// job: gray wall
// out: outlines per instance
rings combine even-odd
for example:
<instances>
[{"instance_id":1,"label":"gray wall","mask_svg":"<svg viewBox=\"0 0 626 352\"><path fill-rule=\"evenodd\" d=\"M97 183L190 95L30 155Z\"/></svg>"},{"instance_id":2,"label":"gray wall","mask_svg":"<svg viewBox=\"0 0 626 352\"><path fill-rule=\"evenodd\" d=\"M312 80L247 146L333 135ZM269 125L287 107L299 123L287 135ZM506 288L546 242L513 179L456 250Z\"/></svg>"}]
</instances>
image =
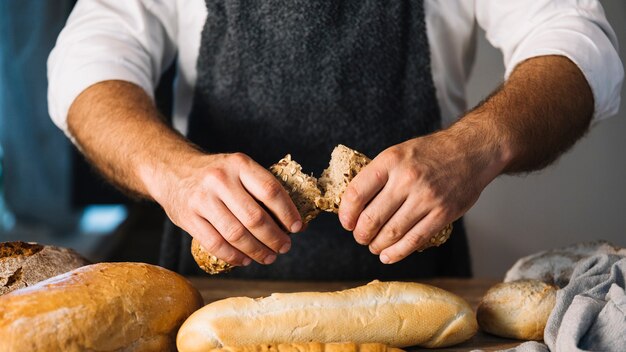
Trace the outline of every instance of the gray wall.
<instances>
[{"instance_id":1,"label":"gray wall","mask_svg":"<svg viewBox=\"0 0 626 352\"><path fill-rule=\"evenodd\" d=\"M485 277L501 277L517 258L543 249L561 246L576 242L605 239L622 246L626 246L626 96L626 85L624 85L620 110L618 115L593 126L589 133L554 165L540 172L524 176L501 176L485 189L479 200L466 216L475 275ZM468 88L470 107L482 99L502 81L504 71L501 54L484 39L484 33L480 33L476 62ZM609 20L617 34L620 44L620 58L626 58L626 3L622 0L604 0L603 4Z\"/></svg>"}]
</instances>

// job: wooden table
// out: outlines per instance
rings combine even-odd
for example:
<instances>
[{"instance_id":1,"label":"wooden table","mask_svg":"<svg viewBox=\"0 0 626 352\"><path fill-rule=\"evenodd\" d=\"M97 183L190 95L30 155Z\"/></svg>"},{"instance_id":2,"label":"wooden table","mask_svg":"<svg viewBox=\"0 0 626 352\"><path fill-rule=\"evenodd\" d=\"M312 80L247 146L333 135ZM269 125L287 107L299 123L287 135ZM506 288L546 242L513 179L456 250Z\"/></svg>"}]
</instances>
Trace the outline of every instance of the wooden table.
<instances>
[{"instance_id":1,"label":"wooden table","mask_svg":"<svg viewBox=\"0 0 626 352\"><path fill-rule=\"evenodd\" d=\"M202 277L189 279L201 293L206 303L229 297L237 296L260 297L269 295L275 292L326 291L340 290L361 285L366 282L313 282L246 280L220 279ZM419 282L433 285L457 294L467 300L475 309L480 299L489 287L496 283L496 280L484 279L426 279ZM500 338L479 331L474 337L465 343L448 348L439 349L435 351L470 351L476 349L481 349L487 351L493 351L515 347L521 343L521 341ZM409 348L408 351L430 351L427 349Z\"/></svg>"}]
</instances>

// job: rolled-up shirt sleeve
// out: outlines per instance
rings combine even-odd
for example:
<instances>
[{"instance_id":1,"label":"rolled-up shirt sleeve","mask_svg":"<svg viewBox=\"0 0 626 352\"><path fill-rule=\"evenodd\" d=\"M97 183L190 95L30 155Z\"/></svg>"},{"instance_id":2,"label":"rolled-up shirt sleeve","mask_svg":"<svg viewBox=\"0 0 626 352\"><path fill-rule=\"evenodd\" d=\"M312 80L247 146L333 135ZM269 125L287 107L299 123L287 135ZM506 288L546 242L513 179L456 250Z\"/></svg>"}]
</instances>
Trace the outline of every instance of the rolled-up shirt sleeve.
<instances>
[{"instance_id":1,"label":"rolled-up shirt sleeve","mask_svg":"<svg viewBox=\"0 0 626 352\"><path fill-rule=\"evenodd\" d=\"M119 1L95 0L81 0L76 5L58 39L55 47L48 58L48 105L49 113L56 125L60 128L71 138L67 125L67 116L69 108L77 96L88 87L99 82L109 80L124 80L142 87L151 97L162 72L171 64L176 53L176 1L127 0Z\"/></svg>"},{"instance_id":2,"label":"rolled-up shirt sleeve","mask_svg":"<svg viewBox=\"0 0 626 352\"><path fill-rule=\"evenodd\" d=\"M476 0L476 16L478 24L485 30L489 42L503 52L506 79L520 62L533 57L548 55L560 55L568 58L577 65L584 75L593 93L594 101L594 122L618 113L620 94L624 73L623 67L617 51L618 45L616 36L606 18L600 3L595 0L522 0L510 1Z\"/></svg>"}]
</instances>

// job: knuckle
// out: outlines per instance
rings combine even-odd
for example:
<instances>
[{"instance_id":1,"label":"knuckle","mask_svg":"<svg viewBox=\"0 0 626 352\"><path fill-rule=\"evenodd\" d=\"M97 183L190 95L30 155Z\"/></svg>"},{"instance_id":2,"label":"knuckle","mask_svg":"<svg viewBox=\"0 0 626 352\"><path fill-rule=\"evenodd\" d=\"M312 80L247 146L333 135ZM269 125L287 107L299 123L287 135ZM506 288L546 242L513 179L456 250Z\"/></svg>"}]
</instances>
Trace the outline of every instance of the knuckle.
<instances>
[{"instance_id":1,"label":"knuckle","mask_svg":"<svg viewBox=\"0 0 626 352\"><path fill-rule=\"evenodd\" d=\"M231 251L231 252L227 254L222 258L221 259L230 264L235 264L240 262L240 259L238 254L233 251Z\"/></svg>"},{"instance_id":2,"label":"knuckle","mask_svg":"<svg viewBox=\"0 0 626 352\"><path fill-rule=\"evenodd\" d=\"M391 241L395 242L401 238L402 236L403 238L404 233L398 225L390 225L386 233L386 235Z\"/></svg>"},{"instance_id":3,"label":"knuckle","mask_svg":"<svg viewBox=\"0 0 626 352\"><path fill-rule=\"evenodd\" d=\"M220 168L214 168L209 170L208 170L205 176L204 180L206 185L209 186L218 185L222 185L226 183L228 177L226 172L222 169Z\"/></svg>"},{"instance_id":4,"label":"knuckle","mask_svg":"<svg viewBox=\"0 0 626 352\"><path fill-rule=\"evenodd\" d=\"M206 251L210 254L215 255L217 255L222 247L222 241L213 236L211 236L205 240L202 245Z\"/></svg>"},{"instance_id":5,"label":"knuckle","mask_svg":"<svg viewBox=\"0 0 626 352\"><path fill-rule=\"evenodd\" d=\"M257 260L261 260L262 261L266 256L270 254L268 251L263 248L259 246L254 246L256 247L251 248L246 254L253 258Z\"/></svg>"},{"instance_id":6,"label":"knuckle","mask_svg":"<svg viewBox=\"0 0 626 352\"><path fill-rule=\"evenodd\" d=\"M370 215L367 211L363 211L362 216L363 226L367 232L371 232L377 230L380 226L380 221L377 217Z\"/></svg>"},{"instance_id":7,"label":"knuckle","mask_svg":"<svg viewBox=\"0 0 626 352\"><path fill-rule=\"evenodd\" d=\"M264 181L262 190L264 198L269 199L274 199L278 196L279 196L282 190L283 190L281 185L276 181L277 180L272 179L270 180Z\"/></svg>"},{"instance_id":8,"label":"knuckle","mask_svg":"<svg viewBox=\"0 0 626 352\"><path fill-rule=\"evenodd\" d=\"M453 207L443 207L438 210L437 211L437 222L442 223L446 222L454 218L456 211Z\"/></svg>"},{"instance_id":9,"label":"knuckle","mask_svg":"<svg viewBox=\"0 0 626 352\"><path fill-rule=\"evenodd\" d=\"M235 225L230 225L226 231L225 238L228 242L233 243L237 243L242 241L245 237L246 231L242 226L238 224L233 224Z\"/></svg>"},{"instance_id":10,"label":"knuckle","mask_svg":"<svg viewBox=\"0 0 626 352\"><path fill-rule=\"evenodd\" d=\"M230 155L230 157L233 162L237 163L242 164L249 162L250 159L249 158L246 154L239 152L237 152Z\"/></svg>"},{"instance_id":11,"label":"knuckle","mask_svg":"<svg viewBox=\"0 0 626 352\"><path fill-rule=\"evenodd\" d=\"M354 187L348 186L342 197L342 204L345 203L360 203L362 199L362 197L358 190Z\"/></svg>"},{"instance_id":12,"label":"knuckle","mask_svg":"<svg viewBox=\"0 0 626 352\"><path fill-rule=\"evenodd\" d=\"M399 161L402 157L402 152L399 148L395 147L390 147L385 151L385 155L386 159L390 162L394 162Z\"/></svg>"},{"instance_id":13,"label":"knuckle","mask_svg":"<svg viewBox=\"0 0 626 352\"><path fill-rule=\"evenodd\" d=\"M200 192L195 192L190 195L189 194L188 203L191 209L200 209L203 205L205 203L203 197Z\"/></svg>"},{"instance_id":14,"label":"knuckle","mask_svg":"<svg viewBox=\"0 0 626 352\"><path fill-rule=\"evenodd\" d=\"M413 251L417 250L421 244L421 236L417 235L410 235L406 237L406 243L410 250Z\"/></svg>"},{"instance_id":15,"label":"knuckle","mask_svg":"<svg viewBox=\"0 0 626 352\"><path fill-rule=\"evenodd\" d=\"M263 211L257 206L247 212L246 218L245 225L248 228L256 228L260 227L265 224L265 215Z\"/></svg>"},{"instance_id":16,"label":"knuckle","mask_svg":"<svg viewBox=\"0 0 626 352\"><path fill-rule=\"evenodd\" d=\"M379 184L384 184L387 182L387 178L386 173L384 173L382 169L376 169L374 173L374 177L376 178L376 182Z\"/></svg>"},{"instance_id":17,"label":"knuckle","mask_svg":"<svg viewBox=\"0 0 626 352\"><path fill-rule=\"evenodd\" d=\"M405 183L412 184L418 181L421 177L421 171L416 168L409 168L405 169L402 175L402 179L403 179Z\"/></svg>"}]
</instances>

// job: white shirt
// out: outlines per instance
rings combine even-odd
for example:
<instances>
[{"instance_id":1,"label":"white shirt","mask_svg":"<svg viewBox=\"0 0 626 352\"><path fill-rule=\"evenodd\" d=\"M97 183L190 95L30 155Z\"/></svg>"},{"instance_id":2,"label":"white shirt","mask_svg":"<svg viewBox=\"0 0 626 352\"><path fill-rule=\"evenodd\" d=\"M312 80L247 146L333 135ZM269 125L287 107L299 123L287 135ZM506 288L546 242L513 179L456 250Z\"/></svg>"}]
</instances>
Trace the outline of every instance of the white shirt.
<instances>
[{"instance_id":1,"label":"white shirt","mask_svg":"<svg viewBox=\"0 0 626 352\"><path fill-rule=\"evenodd\" d=\"M621 86L624 72L617 50L617 38L606 19L600 2L592 0L425 0L424 8L428 39L430 47L432 75L444 125L448 125L461 116L466 109L465 90L473 61L475 48L476 22L484 29L490 43L502 51L507 77L520 62L532 57L544 55L564 55L580 68L592 89L595 102L594 121L616 114L619 106ZM178 54L174 106L174 120L178 129L184 129L186 117L190 111L196 77L196 66L201 34L207 13L204 0L82 0L77 3L48 60L49 99L49 113L56 124L69 136L66 120L69 107L77 96L89 86L104 80L124 80L140 85L151 97L162 73Z\"/></svg>"}]
</instances>

